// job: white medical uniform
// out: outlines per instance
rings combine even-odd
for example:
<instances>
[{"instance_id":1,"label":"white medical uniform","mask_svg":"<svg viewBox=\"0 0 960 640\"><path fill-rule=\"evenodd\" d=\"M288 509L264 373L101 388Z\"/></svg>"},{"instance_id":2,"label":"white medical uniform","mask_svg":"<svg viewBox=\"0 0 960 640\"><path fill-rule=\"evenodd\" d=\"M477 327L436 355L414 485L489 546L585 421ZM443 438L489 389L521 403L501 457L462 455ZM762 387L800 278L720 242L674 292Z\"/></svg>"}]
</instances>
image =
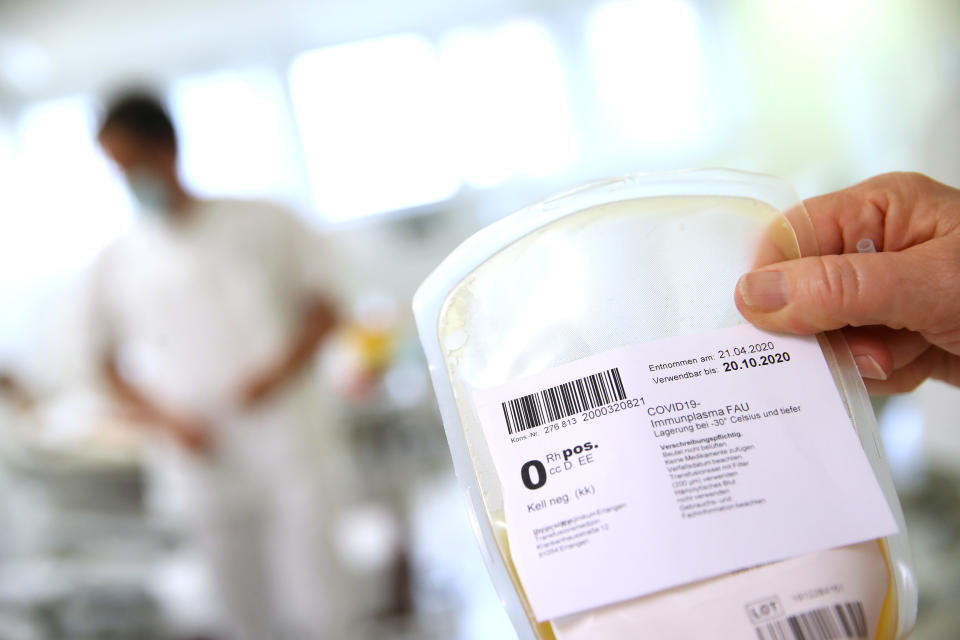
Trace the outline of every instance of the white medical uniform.
<instances>
[{"instance_id":1,"label":"white medical uniform","mask_svg":"<svg viewBox=\"0 0 960 640\"><path fill-rule=\"evenodd\" d=\"M336 572L326 552L322 473L314 453L326 427L323 415L303 411L303 380L249 411L239 403L243 384L283 355L296 331L305 303L318 294L330 297L333 261L314 236L287 211L258 202L222 200L200 202L187 220L172 221L159 216L145 216L102 254L95 266L93 304L98 350L115 349L122 375L161 407L208 422L214 430L214 452L205 459L166 443L177 455L167 461L187 499L182 512L211 566L215 585L233 638L255 640L278 638L323 638L343 606L331 602L338 589L329 587Z\"/></svg>"}]
</instances>

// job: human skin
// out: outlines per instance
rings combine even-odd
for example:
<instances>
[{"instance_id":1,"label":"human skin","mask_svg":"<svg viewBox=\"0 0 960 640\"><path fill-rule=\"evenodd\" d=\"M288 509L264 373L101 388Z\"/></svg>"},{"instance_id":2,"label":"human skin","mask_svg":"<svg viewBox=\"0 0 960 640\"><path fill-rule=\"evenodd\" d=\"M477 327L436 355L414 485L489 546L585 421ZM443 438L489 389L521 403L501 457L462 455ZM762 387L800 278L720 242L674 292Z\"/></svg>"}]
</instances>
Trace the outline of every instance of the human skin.
<instances>
[{"instance_id":1,"label":"human skin","mask_svg":"<svg viewBox=\"0 0 960 640\"><path fill-rule=\"evenodd\" d=\"M337 321L335 310L329 302L319 296L303 301L299 320L279 358L260 371L253 372L237 391L238 404L249 409L269 399L296 377L310 362L314 354L330 333ZM126 176L136 171L147 170L164 182L172 196L171 209L165 213L173 224L189 224L198 200L184 187L177 170L176 146L147 144L123 129L107 128L100 132L98 139L104 151ZM117 364L115 346L111 345L103 357L102 370L113 393L128 410L132 418L157 426L164 430L189 451L206 455L214 449L210 425L195 417L182 415L163 406L123 377Z\"/></svg>"},{"instance_id":2,"label":"human skin","mask_svg":"<svg viewBox=\"0 0 960 640\"><path fill-rule=\"evenodd\" d=\"M892 173L876 176L852 187L804 201L820 250L820 255L768 265L741 276L734 297L738 308L747 320L763 329L804 335L835 329L843 330L870 393L883 394L910 391L930 377L960 386L960 191L917 173ZM857 253L856 245L862 239L873 240L877 253Z\"/></svg>"}]
</instances>

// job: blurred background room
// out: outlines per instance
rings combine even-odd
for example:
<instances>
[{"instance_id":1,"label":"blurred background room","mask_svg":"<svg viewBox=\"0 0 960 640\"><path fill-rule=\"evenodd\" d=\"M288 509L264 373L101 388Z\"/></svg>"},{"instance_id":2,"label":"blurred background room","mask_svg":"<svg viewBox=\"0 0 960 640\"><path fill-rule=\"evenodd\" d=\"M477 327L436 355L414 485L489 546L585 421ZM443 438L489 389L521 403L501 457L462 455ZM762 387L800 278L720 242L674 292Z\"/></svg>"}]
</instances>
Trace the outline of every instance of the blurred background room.
<instances>
[{"instance_id":1,"label":"blurred background room","mask_svg":"<svg viewBox=\"0 0 960 640\"><path fill-rule=\"evenodd\" d=\"M457 244L479 228L541 198L589 180L640 171L719 166L780 175L807 198L889 170L915 170L960 187L960 4L953 0L787 0L711 2L706 0L316 0L216 0L35 2L2 0L0 18L0 639L309 640L313 638L499 640L515 637L492 589L455 478L409 310L418 283ZM264 227L227 228L212 242L223 255L254 257L226 279L197 284L186 265L175 275L193 287L194 308L155 282L138 290L137 269L105 266L110 251L151 225L136 180L102 126L110 101L131 86L156 96L176 126L175 158L188 203L242 203ZM919 640L953 639L960 624L960 391L930 382L913 394L875 401L878 417L907 514L920 583ZM124 329L134 316L154 325L153 344L200 345L167 398L212 388L191 422L173 410L132 413L116 380L150 380L166 362ZM283 297L289 309L261 352L288 354L284 374L249 380L237 402L215 401L264 332L220 303L236 291L244 305ZM133 247L129 264L164 263L190 239L174 237ZM104 301L103 270L126 277L126 298ZM202 326L206 305L225 315L218 325ZM323 303L303 311L312 286ZM278 273L282 282L271 290L259 282ZM305 281L294 293L282 275ZM104 333L120 342L104 348Z\"/></svg>"}]
</instances>

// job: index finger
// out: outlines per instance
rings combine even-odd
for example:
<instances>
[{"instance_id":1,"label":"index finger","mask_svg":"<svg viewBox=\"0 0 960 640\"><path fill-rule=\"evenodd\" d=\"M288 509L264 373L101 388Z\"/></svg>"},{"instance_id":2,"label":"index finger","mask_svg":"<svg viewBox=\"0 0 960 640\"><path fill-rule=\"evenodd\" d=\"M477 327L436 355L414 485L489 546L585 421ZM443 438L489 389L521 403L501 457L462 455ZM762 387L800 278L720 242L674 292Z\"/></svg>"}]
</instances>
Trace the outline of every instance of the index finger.
<instances>
[{"instance_id":1,"label":"index finger","mask_svg":"<svg viewBox=\"0 0 960 640\"><path fill-rule=\"evenodd\" d=\"M804 204L814 231L821 255L855 253L857 242L863 239L870 239L878 250L897 251L926 241L938 235L938 222L939 196L950 188L918 173L890 173L874 177L848 188L805 200Z\"/></svg>"}]
</instances>

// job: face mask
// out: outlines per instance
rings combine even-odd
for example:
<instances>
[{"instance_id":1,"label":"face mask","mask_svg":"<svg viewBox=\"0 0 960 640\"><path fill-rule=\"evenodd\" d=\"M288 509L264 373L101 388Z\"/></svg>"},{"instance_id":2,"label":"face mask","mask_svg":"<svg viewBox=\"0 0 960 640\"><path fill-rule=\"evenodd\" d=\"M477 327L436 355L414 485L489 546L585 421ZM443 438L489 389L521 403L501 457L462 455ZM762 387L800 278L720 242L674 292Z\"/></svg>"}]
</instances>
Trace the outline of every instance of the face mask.
<instances>
[{"instance_id":1,"label":"face mask","mask_svg":"<svg viewBox=\"0 0 960 640\"><path fill-rule=\"evenodd\" d=\"M173 206L173 195L167 183L149 170L139 169L130 173L127 179L128 188L142 210L157 213L168 212Z\"/></svg>"}]
</instances>

